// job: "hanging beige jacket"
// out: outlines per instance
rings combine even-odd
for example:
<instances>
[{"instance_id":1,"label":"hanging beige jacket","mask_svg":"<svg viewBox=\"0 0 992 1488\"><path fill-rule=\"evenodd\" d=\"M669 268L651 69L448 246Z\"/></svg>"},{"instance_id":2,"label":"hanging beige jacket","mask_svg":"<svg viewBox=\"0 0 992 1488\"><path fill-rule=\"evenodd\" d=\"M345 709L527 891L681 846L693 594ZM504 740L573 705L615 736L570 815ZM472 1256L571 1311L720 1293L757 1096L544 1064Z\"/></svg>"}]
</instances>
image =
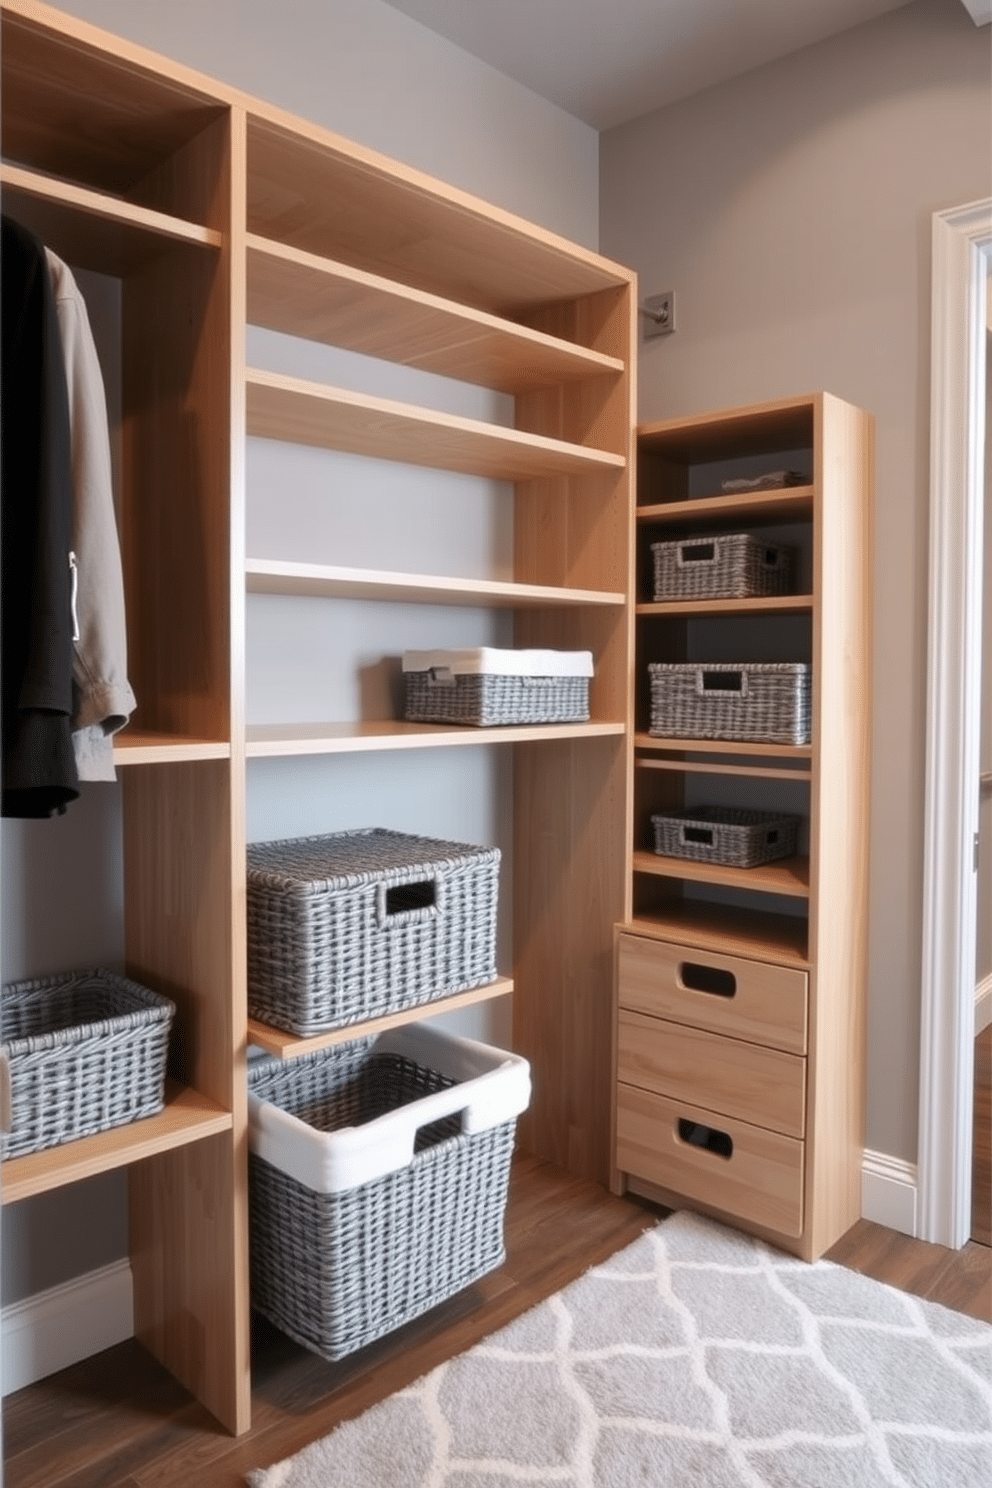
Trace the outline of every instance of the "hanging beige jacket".
<instances>
[{"instance_id":1,"label":"hanging beige jacket","mask_svg":"<svg viewBox=\"0 0 992 1488\"><path fill-rule=\"evenodd\" d=\"M84 299L69 268L50 250L46 250L65 361L71 427L76 631L74 653L72 734L79 780L114 780L112 734L125 725L137 704L127 676L127 649L122 566L113 497L109 435L104 384Z\"/></svg>"}]
</instances>

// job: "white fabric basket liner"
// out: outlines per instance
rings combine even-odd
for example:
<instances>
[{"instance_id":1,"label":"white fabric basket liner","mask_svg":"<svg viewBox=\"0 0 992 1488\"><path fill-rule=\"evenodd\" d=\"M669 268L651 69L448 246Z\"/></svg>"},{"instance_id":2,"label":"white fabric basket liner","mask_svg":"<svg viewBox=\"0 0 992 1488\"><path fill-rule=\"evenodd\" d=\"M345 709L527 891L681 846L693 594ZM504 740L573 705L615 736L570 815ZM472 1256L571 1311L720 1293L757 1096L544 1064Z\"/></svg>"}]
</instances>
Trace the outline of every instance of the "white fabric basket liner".
<instances>
[{"instance_id":1,"label":"white fabric basket liner","mask_svg":"<svg viewBox=\"0 0 992 1488\"><path fill-rule=\"evenodd\" d=\"M485 1131L516 1117L528 1107L531 1092L530 1069L527 1059L476 1041L450 1035L427 1026L413 1025L379 1035L371 1046L373 1052L395 1054L459 1082L360 1125L323 1133L290 1113L249 1093L248 1106L250 1151L316 1193L342 1193L409 1166L413 1158L416 1133L423 1126L450 1115L461 1113L461 1131L467 1135Z\"/></svg>"},{"instance_id":2,"label":"white fabric basket liner","mask_svg":"<svg viewBox=\"0 0 992 1488\"><path fill-rule=\"evenodd\" d=\"M403 652L402 668L404 672L444 671L456 675L491 675L544 677L567 676L594 676L593 657L590 651L561 651L549 649L504 649L480 647L474 648Z\"/></svg>"}]
</instances>

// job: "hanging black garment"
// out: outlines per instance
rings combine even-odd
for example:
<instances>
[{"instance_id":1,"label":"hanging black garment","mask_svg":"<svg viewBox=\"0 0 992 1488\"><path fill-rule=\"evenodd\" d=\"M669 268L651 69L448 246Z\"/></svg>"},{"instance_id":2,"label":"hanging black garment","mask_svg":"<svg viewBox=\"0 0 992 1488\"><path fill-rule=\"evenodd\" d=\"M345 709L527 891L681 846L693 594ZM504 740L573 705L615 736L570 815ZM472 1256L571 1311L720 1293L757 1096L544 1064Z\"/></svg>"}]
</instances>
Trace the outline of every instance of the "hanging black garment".
<instances>
[{"instance_id":1,"label":"hanging black garment","mask_svg":"<svg viewBox=\"0 0 992 1488\"><path fill-rule=\"evenodd\" d=\"M79 793L70 726L73 635L70 556L72 524L71 450L65 374L56 315L43 247L34 236L4 217L0 242L2 373L0 380L0 726L2 816L41 818L61 813Z\"/></svg>"}]
</instances>

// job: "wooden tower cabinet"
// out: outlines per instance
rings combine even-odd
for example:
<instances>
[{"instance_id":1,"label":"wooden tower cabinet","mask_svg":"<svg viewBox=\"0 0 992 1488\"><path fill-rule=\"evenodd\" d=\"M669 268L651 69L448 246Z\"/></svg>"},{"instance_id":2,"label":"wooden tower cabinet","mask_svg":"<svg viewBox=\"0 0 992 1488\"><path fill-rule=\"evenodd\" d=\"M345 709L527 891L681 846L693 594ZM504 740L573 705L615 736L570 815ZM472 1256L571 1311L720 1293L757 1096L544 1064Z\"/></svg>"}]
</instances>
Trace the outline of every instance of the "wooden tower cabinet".
<instances>
[{"instance_id":1,"label":"wooden tower cabinet","mask_svg":"<svg viewBox=\"0 0 992 1488\"><path fill-rule=\"evenodd\" d=\"M631 810L627 915L616 931L615 1185L711 1213L809 1259L819 1255L859 1218L863 1142L870 675L870 543L872 422L865 413L825 393L799 399L647 425L638 430L636 659L630 756ZM651 734L648 663L806 663L812 679L809 743L714 739ZM742 533L795 555L788 592L755 597L654 599L652 544L716 536ZM795 854L750 867L656 853L652 816L705 805L782 812L800 818ZM765 480L784 470L790 483L769 488Z\"/></svg>"},{"instance_id":2,"label":"wooden tower cabinet","mask_svg":"<svg viewBox=\"0 0 992 1488\"><path fill-rule=\"evenodd\" d=\"M71 265L116 278L120 287L122 407L121 533L136 714L114 745L123 796L124 971L176 1001L167 1104L161 1116L3 1165L2 1201L12 1204L112 1167L129 1169L136 1335L235 1433L250 1425L245 1054L250 1041L289 1056L311 1044L247 1021L245 982L246 782L256 760L412 751L415 761L485 742L512 752L514 843L513 965L465 1001L514 993L514 1046L531 1060L535 1095L520 1132L524 1145L587 1176L609 1179L612 925L623 915L628 776L626 757L635 281L628 270L468 195L32 0L2 0L2 206ZM484 730L407 724L390 715L254 722L246 711L247 595L301 596L327 606L358 597L384 606L422 603L509 610L514 644L594 651L589 723ZM513 572L480 579L341 566L320 550L305 564L245 549L246 438L250 436L505 481L513 519ZM247 365L247 327L264 328L498 391L507 414L478 420Z\"/></svg>"}]
</instances>

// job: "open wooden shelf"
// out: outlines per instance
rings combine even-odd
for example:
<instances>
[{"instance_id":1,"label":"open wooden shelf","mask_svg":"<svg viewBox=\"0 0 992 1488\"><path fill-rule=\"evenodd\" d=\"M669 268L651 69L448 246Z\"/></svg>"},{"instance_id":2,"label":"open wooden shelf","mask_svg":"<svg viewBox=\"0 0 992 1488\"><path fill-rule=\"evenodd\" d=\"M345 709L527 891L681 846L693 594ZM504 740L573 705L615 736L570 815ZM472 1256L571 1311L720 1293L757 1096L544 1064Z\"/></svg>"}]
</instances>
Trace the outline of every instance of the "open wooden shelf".
<instances>
[{"instance_id":1,"label":"open wooden shelf","mask_svg":"<svg viewBox=\"0 0 992 1488\"><path fill-rule=\"evenodd\" d=\"M299 120L273 105L251 99L247 123L247 223L249 232L313 253L326 255L404 284L521 322L551 305L630 287L630 272L590 251L500 208L360 146L312 123L302 132Z\"/></svg>"},{"instance_id":2,"label":"open wooden shelf","mask_svg":"<svg viewBox=\"0 0 992 1488\"><path fill-rule=\"evenodd\" d=\"M232 1115L195 1091L167 1080L164 1108L159 1114L69 1143L3 1161L0 1182L3 1204L12 1203L203 1139L232 1129Z\"/></svg>"},{"instance_id":3,"label":"open wooden shelf","mask_svg":"<svg viewBox=\"0 0 992 1488\"><path fill-rule=\"evenodd\" d=\"M510 393L601 375L622 373L624 364L617 358L503 320L490 314L300 250L250 234L247 254L249 323Z\"/></svg>"},{"instance_id":4,"label":"open wooden shelf","mask_svg":"<svg viewBox=\"0 0 992 1488\"><path fill-rule=\"evenodd\" d=\"M220 232L83 187L59 181L5 162L0 165L0 188L3 194L4 210L65 259L83 267L124 275L156 256L170 243L218 249L223 241Z\"/></svg>"},{"instance_id":5,"label":"open wooden shelf","mask_svg":"<svg viewBox=\"0 0 992 1488\"><path fill-rule=\"evenodd\" d=\"M810 781L812 776L811 768L798 768L766 766L748 762L726 763L637 757L634 762L635 769L668 771L680 775L719 775L786 780Z\"/></svg>"},{"instance_id":6,"label":"open wooden shelf","mask_svg":"<svg viewBox=\"0 0 992 1488\"><path fill-rule=\"evenodd\" d=\"M636 516L638 523L665 524L706 528L739 522L749 527L808 520L811 515L814 492L812 486L797 486L754 493L743 492L637 505Z\"/></svg>"},{"instance_id":7,"label":"open wooden shelf","mask_svg":"<svg viewBox=\"0 0 992 1488\"><path fill-rule=\"evenodd\" d=\"M449 1013L513 993L513 978L500 977L490 983L394 1013L366 1020L312 1036L301 1036L275 1028L249 1016L248 1023L248 1038L250 1043L281 1058L287 1058L369 1036L375 1036L394 1028Z\"/></svg>"},{"instance_id":8,"label":"open wooden shelf","mask_svg":"<svg viewBox=\"0 0 992 1488\"><path fill-rule=\"evenodd\" d=\"M812 746L771 743L754 741L718 740L657 736L644 732L636 732L632 743L636 749L655 751L683 751L689 753L713 753L728 756L739 756L743 759L758 756L769 758L791 758L797 760L808 760L812 758Z\"/></svg>"},{"instance_id":9,"label":"open wooden shelf","mask_svg":"<svg viewBox=\"0 0 992 1488\"><path fill-rule=\"evenodd\" d=\"M744 868L659 855L645 851L635 851L632 856L632 871L662 877L786 895L792 897L809 898L809 860L801 857L784 858L749 868Z\"/></svg>"},{"instance_id":10,"label":"open wooden shelf","mask_svg":"<svg viewBox=\"0 0 992 1488\"><path fill-rule=\"evenodd\" d=\"M250 435L508 481L624 469L624 456L555 439L271 372L249 369L246 374L247 431Z\"/></svg>"},{"instance_id":11,"label":"open wooden shelf","mask_svg":"<svg viewBox=\"0 0 992 1488\"><path fill-rule=\"evenodd\" d=\"M728 955L735 955L803 969L808 968L808 925L805 917L740 909L734 906L704 901L681 900L667 908L635 913L626 928L640 935Z\"/></svg>"},{"instance_id":12,"label":"open wooden shelf","mask_svg":"<svg viewBox=\"0 0 992 1488\"><path fill-rule=\"evenodd\" d=\"M624 722L591 721L584 723L479 727L415 723L391 719L354 722L323 722L288 724L252 724L247 729L246 755L249 759L447 747L469 747L483 745L528 743L624 735Z\"/></svg>"},{"instance_id":13,"label":"open wooden shelf","mask_svg":"<svg viewBox=\"0 0 992 1488\"><path fill-rule=\"evenodd\" d=\"M725 615L796 614L813 611L813 596L808 595L793 595L765 596L754 598L703 599L682 599L660 602L653 601L636 604L637 615L675 618L681 616Z\"/></svg>"},{"instance_id":14,"label":"open wooden shelf","mask_svg":"<svg viewBox=\"0 0 992 1488\"><path fill-rule=\"evenodd\" d=\"M512 608L575 606L623 606L626 597L620 592L596 591L478 579L447 578L420 574L364 570L278 560L250 559L246 563L247 590L251 593L383 601Z\"/></svg>"},{"instance_id":15,"label":"open wooden shelf","mask_svg":"<svg viewBox=\"0 0 992 1488\"><path fill-rule=\"evenodd\" d=\"M120 767L140 765L223 759L231 758L230 742L215 740L182 738L166 734L143 731L128 727L113 737L114 765Z\"/></svg>"}]
</instances>

